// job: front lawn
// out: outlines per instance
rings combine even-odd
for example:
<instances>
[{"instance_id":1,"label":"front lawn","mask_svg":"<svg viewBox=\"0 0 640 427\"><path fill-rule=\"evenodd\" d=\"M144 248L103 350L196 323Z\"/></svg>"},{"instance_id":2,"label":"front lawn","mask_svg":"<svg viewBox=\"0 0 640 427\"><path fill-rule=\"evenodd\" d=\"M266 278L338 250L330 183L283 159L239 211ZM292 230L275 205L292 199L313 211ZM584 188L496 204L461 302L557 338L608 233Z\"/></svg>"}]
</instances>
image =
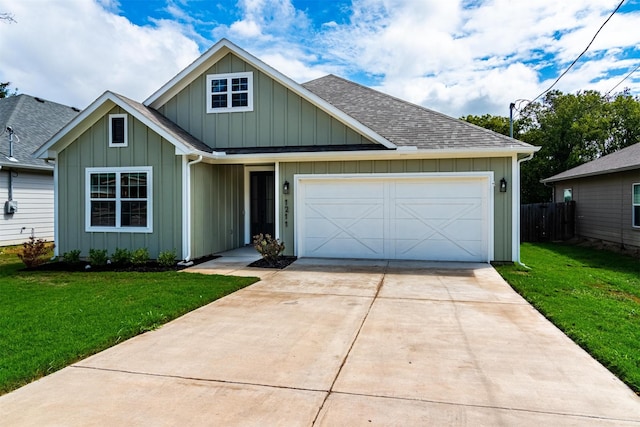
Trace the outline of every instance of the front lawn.
<instances>
[{"instance_id":1,"label":"front lawn","mask_svg":"<svg viewBox=\"0 0 640 427\"><path fill-rule=\"evenodd\" d=\"M558 244L522 244L521 249L521 259L531 270L516 266L502 266L496 267L499 272L517 291L544 315L571 338L633 389L636 393L640 393L640 260L601 250Z\"/></svg>"},{"instance_id":2,"label":"front lawn","mask_svg":"<svg viewBox=\"0 0 640 427\"><path fill-rule=\"evenodd\" d=\"M21 272L22 265L15 255L15 248L0 248L0 395L7 392L138 334L155 328L194 309L255 282L257 279L172 272L154 273L110 272L73 273L61 272Z\"/></svg>"}]
</instances>

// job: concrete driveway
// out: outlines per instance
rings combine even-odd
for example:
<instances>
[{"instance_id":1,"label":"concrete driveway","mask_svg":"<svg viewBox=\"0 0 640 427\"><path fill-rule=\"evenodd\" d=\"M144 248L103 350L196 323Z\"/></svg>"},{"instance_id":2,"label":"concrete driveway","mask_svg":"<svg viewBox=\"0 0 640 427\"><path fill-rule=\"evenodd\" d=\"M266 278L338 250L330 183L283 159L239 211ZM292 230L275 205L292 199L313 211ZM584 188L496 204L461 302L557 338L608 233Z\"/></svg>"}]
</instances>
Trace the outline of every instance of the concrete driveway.
<instances>
[{"instance_id":1,"label":"concrete driveway","mask_svg":"<svg viewBox=\"0 0 640 427\"><path fill-rule=\"evenodd\" d=\"M435 264L411 262L316 260L303 258L283 271L246 269L241 261L222 258L200 271L264 275L260 282L188 314L160 328L127 341L0 398L0 424L85 426L92 425L350 426L469 425L640 426L640 398L547 321L511 289L490 266L483 264Z\"/></svg>"}]
</instances>

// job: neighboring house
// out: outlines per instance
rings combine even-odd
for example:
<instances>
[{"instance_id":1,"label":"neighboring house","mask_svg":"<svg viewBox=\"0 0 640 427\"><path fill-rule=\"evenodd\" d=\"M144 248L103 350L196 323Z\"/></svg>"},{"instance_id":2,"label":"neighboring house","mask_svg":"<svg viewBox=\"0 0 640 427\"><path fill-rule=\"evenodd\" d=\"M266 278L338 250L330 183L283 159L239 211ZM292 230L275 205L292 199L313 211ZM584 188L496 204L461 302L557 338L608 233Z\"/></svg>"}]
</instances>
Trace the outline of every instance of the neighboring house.
<instances>
[{"instance_id":1,"label":"neighboring house","mask_svg":"<svg viewBox=\"0 0 640 427\"><path fill-rule=\"evenodd\" d=\"M0 223L0 246L23 243L32 233L39 239L54 240L54 192L53 165L31 154L78 114L79 110L60 104L23 94L0 99L0 209L2 209L2 219Z\"/></svg>"},{"instance_id":2,"label":"neighboring house","mask_svg":"<svg viewBox=\"0 0 640 427\"><path fill-rule=\"evenodd\" d=\"M633 249L640 249L640 142L623 149L541 181L553 185L554 201L559 202L572 200L576 202L576 234L581 237L617 244L624 248Z\"/></svg>"},{"instance_id":3,"label":"neighboring house","mask_svg":"<svg viewBox=\"0 0 640 427\"><path fill-rule=\"evenodd\" d=\"M148 248L152 257L165 250L176 250L178 257L186 260L250 244L253 235L262 232L278 236L287 246L285 254L301 257L335 257L477 261L517 261L519 254L519 163L537 151L535 147L384 94L332 75L300 85L228 41L223 39L141 104L113 92L106 92L35 153L43 159L55 159L57 183L57 242L60 253L79 248L86 257L90 248Z\"/></svg>"}]
</instances>

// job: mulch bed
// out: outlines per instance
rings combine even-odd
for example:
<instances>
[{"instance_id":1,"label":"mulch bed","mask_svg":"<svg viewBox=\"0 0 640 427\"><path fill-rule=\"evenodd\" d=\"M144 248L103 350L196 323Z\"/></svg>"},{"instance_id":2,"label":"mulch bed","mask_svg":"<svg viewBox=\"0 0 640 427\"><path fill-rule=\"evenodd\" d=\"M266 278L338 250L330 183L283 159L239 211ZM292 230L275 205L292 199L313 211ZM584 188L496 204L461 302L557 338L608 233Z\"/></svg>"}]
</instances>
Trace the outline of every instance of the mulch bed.
<instances>
[{"instance_id":1,"label":"mulch bed","mask_svg":"<svg viewBox=\"0 0 640 427\"><path fill-rule=\"evenodd\" d=\"M214 255L209 255L192 260L193 264L187 266L175 264L169 267L161 266L155 261L150 261L141 265L131 265L133 264L123 265L110 264L99 266L91 266L88 262L84 261L77 263L69 263L62 261L50 262L33 267L28 268L24 268L20 271L48 271L71 272L103 272L107 271L120 272L152 272L179 271L184 269L219 257Z\"/></svg>"},{"instance_id":2,"label":"mulch bed","mask_svg":"<svg viewBox=\"0 0 640 427\"><path fill-rule=\"evenodd\" d=\"M250 267L267 268L282 269L288 266L296 261L297 257L293 256L281 256L276 264L272 264L268 263L265 259L262 258L248 265Z\"/></svg>"}]
</instances>

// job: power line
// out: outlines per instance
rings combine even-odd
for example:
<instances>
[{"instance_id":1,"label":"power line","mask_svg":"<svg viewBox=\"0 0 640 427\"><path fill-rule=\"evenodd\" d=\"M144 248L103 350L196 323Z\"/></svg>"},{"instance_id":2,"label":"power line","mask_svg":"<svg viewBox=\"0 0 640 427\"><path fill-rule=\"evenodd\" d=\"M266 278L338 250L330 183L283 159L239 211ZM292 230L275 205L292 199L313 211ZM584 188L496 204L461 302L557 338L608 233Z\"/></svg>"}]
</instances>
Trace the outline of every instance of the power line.
<instances>
[{"instance_id":1,"label":"power line","mask_svg":"<svg viewBox=\"0 0 640 427\"><path fill-rule=\"evenodd\" d=\"M640 64L639 64L630 72L619 82L611 89L607 92L606 92L604 96L606 97L607 96L621 84L628 78L636 71L639 69L640 69Z\"/></svg>"},{"instance_id":2,"label":"power line","mask_svg":"<svg viewBox=\"0 0 640 427\"><path fill-rule=\"evenodd\" d=\"M580 54L569 66L554 82L551 86L541 93L531 101L528 105L534 102L552 89L558 82L577 62L588 50L602 29L620 8L625 0L622 0L615 9L604 22L597 31L585 49Z\"/></svg>"}]
</instances>

